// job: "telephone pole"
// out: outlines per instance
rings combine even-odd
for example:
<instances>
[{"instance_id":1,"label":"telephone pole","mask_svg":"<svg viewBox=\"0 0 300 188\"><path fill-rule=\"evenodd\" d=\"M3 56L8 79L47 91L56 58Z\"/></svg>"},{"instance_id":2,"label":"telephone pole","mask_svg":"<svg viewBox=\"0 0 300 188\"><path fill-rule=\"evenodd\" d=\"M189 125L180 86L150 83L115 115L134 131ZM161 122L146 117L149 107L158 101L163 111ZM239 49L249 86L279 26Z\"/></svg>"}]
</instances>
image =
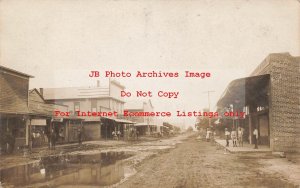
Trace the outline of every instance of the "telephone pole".
<instances>
[{"instance_id":1,"label":"telephone pole","mask_svg":"<svg viewBox=\"0 0 300 188\"><path fill-rule=\"evenodd\" d=\"M209 113L210 111L210 93L214 92L216 91L206 91L202 93L207 93L208 99L208 103ZM211 118L209 118L209 128L211 125Z\"/></svg>"}]
</instances>

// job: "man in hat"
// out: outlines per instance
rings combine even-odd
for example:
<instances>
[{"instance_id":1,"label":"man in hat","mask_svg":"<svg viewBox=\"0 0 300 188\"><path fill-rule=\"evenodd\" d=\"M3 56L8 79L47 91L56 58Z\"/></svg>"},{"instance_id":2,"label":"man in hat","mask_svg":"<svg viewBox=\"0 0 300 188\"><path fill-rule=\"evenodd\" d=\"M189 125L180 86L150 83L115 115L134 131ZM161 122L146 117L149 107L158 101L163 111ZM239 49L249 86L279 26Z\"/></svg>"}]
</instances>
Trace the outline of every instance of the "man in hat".
<instances>
[{"instance_id":1,"label":"man in hat","mask_svg":"<svg viewBox=\"0 0 300 188\"><path fill-rule=\"evenodd\" d=\"M238 140L239 146L243 146L243 136L244 132L243 128L239 127L238 132Z\"/></svg>"},{"instance_id":2,"label":"man in hat","mask_svg":"<svg viewBox=\"0 0 300 188\"><path fill-rule=\"evenodd\" d=\"M78 143L81 147L82 143L82 128L79 128L78 131Z\"/></svg>"},{"instance_id":3,"label":"man in hat","mask_svg":"<svg viewBox=\"0 0 300 188\"><path fill-rule=\"evenodd\" d=\"M253 136L254 143L255 145L254 149L258 149L258 131L256 127L254 127Z\"/></svg>"},{"instance_id":4,"label":"man in hat","mask_svg":"<svg viewBox=\"0 0 300 188\"><path fill-rule=\"evenodd\" d=\"M226 142L226 147L229 147L229 143L230 133L227 128L225 128L225 132Z\"/></svg>"},{"instance_id":5,"label":"man in hat","mask_svg":"<svg viewBox=\"0 0 300 188\"><path fill-rule=\"evenodd\" d=\"M233 147L237 147L237 134L235 129L233 129L231 133L231 138L233 143Z\"/></svg>"}]
</instances>

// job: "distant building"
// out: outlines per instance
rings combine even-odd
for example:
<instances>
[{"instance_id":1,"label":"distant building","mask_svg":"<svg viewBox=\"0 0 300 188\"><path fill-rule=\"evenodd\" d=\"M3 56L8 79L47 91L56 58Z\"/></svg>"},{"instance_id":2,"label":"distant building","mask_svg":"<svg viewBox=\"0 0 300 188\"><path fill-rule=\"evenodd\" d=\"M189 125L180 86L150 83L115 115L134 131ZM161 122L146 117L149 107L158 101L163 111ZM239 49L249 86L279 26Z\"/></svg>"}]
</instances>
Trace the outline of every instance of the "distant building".
<instances>
[{"instance_id":1,"label":"distant building","mask_svg":"<svg viewBox=\"0 0 300 188\"><path fill-rule=\"evenodd\" d=\"M239 126L245 128L246 138L252 144L253 131L256 126L258 128L260 145L267 145L274 151L300 151L300 141L299 137L300 127L300 57L294 57L287 53L279 53L277 54L270 54L252 73L249 77L233 80L228 86L223 95L220 99L217 104L219 111L224 111L225 108L232 107L231 111L242 111L246 114L244 118L223 119L223 121L232 122L233 127L237 127Z\"/></svg>"},{"instance_id":2,"label":"distant building","mask_svg":"<svg viewBox=\"0 0 300 188\"><path fill-rule=\"evenodd\" d=\"M113 80L109 82L109 87L101 87L98 83L97 87L77 87L55 88L42 88L41 92L45 100L53 103L66 105L68 106L68 110L73 116L78 115L76 111L85 112L117 112L118 116L105 117L93 116L81 116L84 120L84 127L86 139L91 140L96 140L102 138L111 138L112 131L117 129L123 132L123 127L119 124L131 123L123 120L121 114L123 114L124 102L120 95L121 91L126 88L118 82Z\"/></svg>"},{"instance_id":3,"label":"distant building","mask_svg":"<svg viewBox=\"0 0 300 188\"><path fill-rule=\"evenodd\" d=\"M149 134L157 131L157 126L155 123L155 117L137 116L134 116L130 117L126 117L126 119L131 120L129 121L135 122L135 126L137 130L138 130L140 135L144 135L148 133ZM139 100L127 101L125 104L124 110L126 110L130 112L153 112L154 110L154 108L150 99L148 100Z\"/></svg>"}]
</instances>

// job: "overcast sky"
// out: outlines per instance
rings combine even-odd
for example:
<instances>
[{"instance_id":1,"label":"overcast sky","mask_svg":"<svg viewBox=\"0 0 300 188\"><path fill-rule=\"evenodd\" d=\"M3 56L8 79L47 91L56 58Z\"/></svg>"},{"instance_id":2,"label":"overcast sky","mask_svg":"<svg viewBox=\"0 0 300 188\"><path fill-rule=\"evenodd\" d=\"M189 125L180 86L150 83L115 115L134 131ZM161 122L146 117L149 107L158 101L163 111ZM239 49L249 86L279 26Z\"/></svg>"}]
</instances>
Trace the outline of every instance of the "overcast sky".
<instances>
[{"instance_id":1,"label":"overcast sky","mask_svg":"<svg viewBox=\"0 0 300 188\"><path fill-rule=\"evenodd\" d=\"M4 66L35 76L30 81L30 88L86 86L95 85L97 79L88 77L89 71L97 69L101 73L107 70L130 72L134 75L130 78L116 79L126 86L126 90L134 92L138 90L153 91L154 95L151 99L156 111L192 110L200 110L208 105L207 94L203 93L208 90L216 91L211 96L211 103L213 107L230 81L237 78L248 76L252 71L269 53L288 52L294 56L300 56L300 3L296 0L228 0L220 1L212 0L186 1L182 0L122 1L92 1L76 0L10 1L1 0L0 5L0 63ZM143 71L166 71L179 72L181 77L175 78L142 79L133 77L138 70ZM210 72L212 77L204 79L183 77L185 70L197 72ZM155 95L159 90L168 91L179 91L178 99L161 99ZM101 74L101 84L106 83ZM193 123L195 119L189 119L188 123Z\"/></svg>"}]
</instances>

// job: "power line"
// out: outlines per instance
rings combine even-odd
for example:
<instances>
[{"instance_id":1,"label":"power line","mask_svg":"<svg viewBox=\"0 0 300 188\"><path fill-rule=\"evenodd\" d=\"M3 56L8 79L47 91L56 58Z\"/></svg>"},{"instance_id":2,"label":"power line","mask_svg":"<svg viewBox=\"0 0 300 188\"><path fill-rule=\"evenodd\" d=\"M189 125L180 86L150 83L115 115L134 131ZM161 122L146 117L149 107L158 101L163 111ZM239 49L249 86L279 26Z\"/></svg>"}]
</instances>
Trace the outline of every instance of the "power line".
<instances>
[{"instance_id":1,"label":"power line","mask_svg":"<svg viewBox=\"0 0 300 188\"><path fill-rule=\"evenodd\" d=\"M202 93L207 93L208 97L208 103L209 113L210 111L210 93L214 92L216 91L208 91L210 90L204 92ZM211 125L211 120L209 117L209 128Z\"/></svg>"}]
</instances>

